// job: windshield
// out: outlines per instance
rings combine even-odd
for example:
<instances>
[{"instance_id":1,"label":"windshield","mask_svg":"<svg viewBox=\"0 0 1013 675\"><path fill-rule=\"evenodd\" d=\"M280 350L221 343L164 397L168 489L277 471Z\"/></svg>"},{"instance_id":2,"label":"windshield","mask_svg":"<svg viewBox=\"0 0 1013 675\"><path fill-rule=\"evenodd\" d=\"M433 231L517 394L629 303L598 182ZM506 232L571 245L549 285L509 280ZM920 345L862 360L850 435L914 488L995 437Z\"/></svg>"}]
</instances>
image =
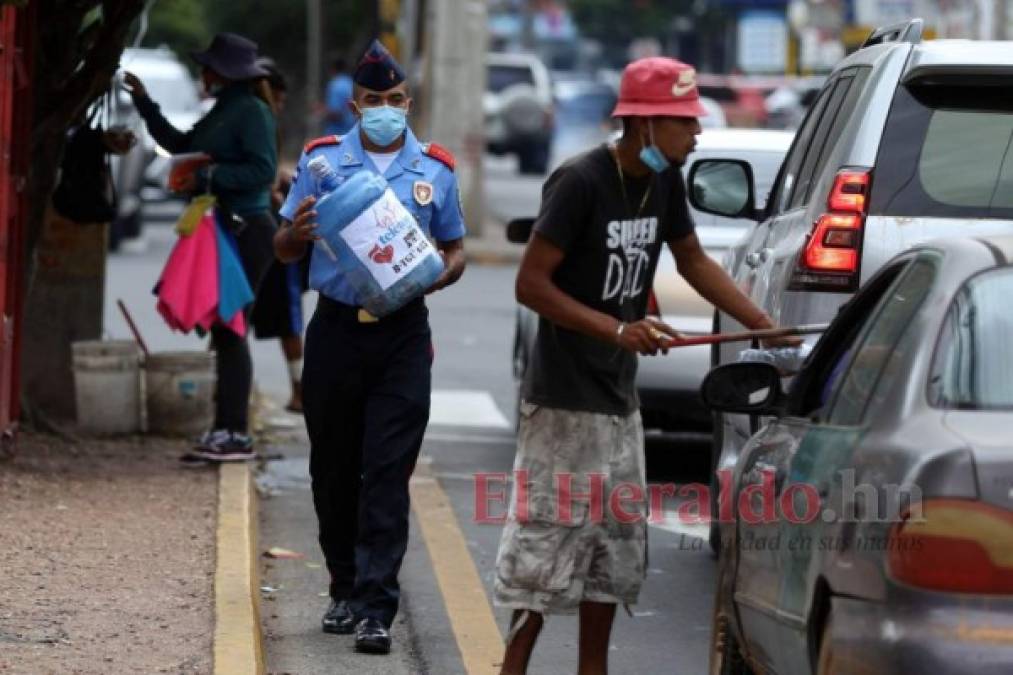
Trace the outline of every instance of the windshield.
<instances>
[{"instance_id":1,"label":"windshield","mask_svg":"<svg viewBox=\"0 0 1013 675\"><path fill-rule=\"evenodd\" d=\"M965 78L960 86L951 80L934 81L932 85L911 85L898 88L879 152L872 189L870 213L901 216L1013 218L1013 103L1005 86L1000 87L985 81Z\"/></svg>"},{"instance_id":2,"label":"windshield","mask_svg":"<svg viewBox=\"0 0 1013 675\"><path fill-rule=\"evenodd\" d=\"M531 69L523 66L490 65L488 68L487 79L487 90L491 92L498 93L511 86L518 84L523 84L534 85Z\"/></svg>"}]
</instances>

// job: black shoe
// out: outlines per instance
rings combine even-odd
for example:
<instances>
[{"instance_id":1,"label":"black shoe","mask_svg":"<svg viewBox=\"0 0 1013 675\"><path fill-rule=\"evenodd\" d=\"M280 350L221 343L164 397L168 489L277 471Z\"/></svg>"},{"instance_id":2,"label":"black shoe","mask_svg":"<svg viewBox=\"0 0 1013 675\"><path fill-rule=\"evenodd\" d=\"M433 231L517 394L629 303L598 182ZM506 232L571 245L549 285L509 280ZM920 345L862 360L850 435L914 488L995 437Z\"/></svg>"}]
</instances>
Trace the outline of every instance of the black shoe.
<instances>
[{"instance_id":1,"label":"black shoe","mask_svg":"<svg viewBox=\"0 0 1013 675\"><path fill-rule=\"evenodd\" d=\"M252 440L249 436L236 432L228 432L226 436L209 439L206 447L196 449L195 454L209 461L216 462L231 462L252 460L256 458Z\"/></svg>"},{"instance_id":2,"label":"black shoe","mask_svg":"<svg viewBox=\"0 0 1013 675\"><path fill-rule=\"evenodd\" d=\"M355 649L359 652L377 654L389 654L391 646L391 639L389 631L380 621L374 618L368 617L361 620L355 627Z\"/></svg>"},{"instance_id":3,"label":"black shoe","mask_svg":"<svg viewBox=\"0 0 1013 675\"><path fill-rule=\"evenodd\" d=\"M322 626L324 632L335 634L352 634L355 627L355 622L354 615L348 607L346 601L336 601L332 600L328 609L322 619Z\"/></svg>"}]
</instances>

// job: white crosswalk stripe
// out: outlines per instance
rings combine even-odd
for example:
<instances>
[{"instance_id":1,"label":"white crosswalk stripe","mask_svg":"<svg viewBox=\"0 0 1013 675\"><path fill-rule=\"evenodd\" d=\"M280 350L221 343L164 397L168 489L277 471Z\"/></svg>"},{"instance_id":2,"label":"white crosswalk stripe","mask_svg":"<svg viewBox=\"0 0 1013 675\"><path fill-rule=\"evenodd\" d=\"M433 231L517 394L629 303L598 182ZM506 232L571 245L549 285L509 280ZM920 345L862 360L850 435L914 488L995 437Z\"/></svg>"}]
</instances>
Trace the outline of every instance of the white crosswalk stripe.
<instances>
[{"instance_id":1,"label":"white crosswalk stripe","mask_svg":"<svg viewBox=\"0 0 1013 675\"><path fill-rule=\"evenodd\" d=\"M512 424L500 410L489 392L476 390L433 390L431 400L430 425L495 429L508 429Z\"/></svg>"}]
</instances>

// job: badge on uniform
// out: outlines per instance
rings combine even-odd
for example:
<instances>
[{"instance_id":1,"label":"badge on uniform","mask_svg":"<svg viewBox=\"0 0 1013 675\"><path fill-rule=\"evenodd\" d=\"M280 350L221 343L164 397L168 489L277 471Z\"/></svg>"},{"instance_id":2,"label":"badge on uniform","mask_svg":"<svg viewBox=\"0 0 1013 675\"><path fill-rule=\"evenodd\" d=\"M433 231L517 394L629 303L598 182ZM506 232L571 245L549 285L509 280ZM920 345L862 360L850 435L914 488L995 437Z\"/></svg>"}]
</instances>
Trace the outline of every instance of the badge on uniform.
<instances>
[{"instance_id":1,"label":"badge on uniform","mask_svg":"<svg viewBox=\"0 0 1013 675\"><path fill-rule=\"evenodd\" d=\"M415 181L413 185L413 197L420 206L425 206L431 203L433 198L433 188L432 184L426 181Z\"/></svg>"}]
</instances>

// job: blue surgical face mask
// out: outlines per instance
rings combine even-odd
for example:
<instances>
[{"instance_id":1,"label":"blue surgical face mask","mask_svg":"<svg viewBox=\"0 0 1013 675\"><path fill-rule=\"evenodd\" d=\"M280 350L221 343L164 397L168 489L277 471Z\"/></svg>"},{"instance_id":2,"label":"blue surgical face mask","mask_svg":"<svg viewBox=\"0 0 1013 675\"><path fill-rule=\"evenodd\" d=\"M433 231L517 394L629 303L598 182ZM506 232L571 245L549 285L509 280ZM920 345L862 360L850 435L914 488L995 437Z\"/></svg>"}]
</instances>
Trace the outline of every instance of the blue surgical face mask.
<instances>
[{"instance_id":1,"label":"blue surgical face mask","mask_svg":"<svg viewBox=\"0 0 1013 675\"><path fill-rule=\"evenodd\" d=\"M640 160L652 171L659 174L667 170L671 165L669 161L655 143L653 133L653 123L649 121L649 127L650 145L645 145L642 149L639 155Z\"/></svg>"},{"instance_id":2,"label":"blue surgical face mask","mask_svg":"<svg viewBox=\"0 0 1013 675\"><path fill-rule=\"evenodd\" d=\"M385 147L394 143L406 129L406 121L407 111L403 108L384 105L377 107L369 107L362 109L361 125L365 134L370 141L381 147Z\"/></svg>"}]
</instances>

